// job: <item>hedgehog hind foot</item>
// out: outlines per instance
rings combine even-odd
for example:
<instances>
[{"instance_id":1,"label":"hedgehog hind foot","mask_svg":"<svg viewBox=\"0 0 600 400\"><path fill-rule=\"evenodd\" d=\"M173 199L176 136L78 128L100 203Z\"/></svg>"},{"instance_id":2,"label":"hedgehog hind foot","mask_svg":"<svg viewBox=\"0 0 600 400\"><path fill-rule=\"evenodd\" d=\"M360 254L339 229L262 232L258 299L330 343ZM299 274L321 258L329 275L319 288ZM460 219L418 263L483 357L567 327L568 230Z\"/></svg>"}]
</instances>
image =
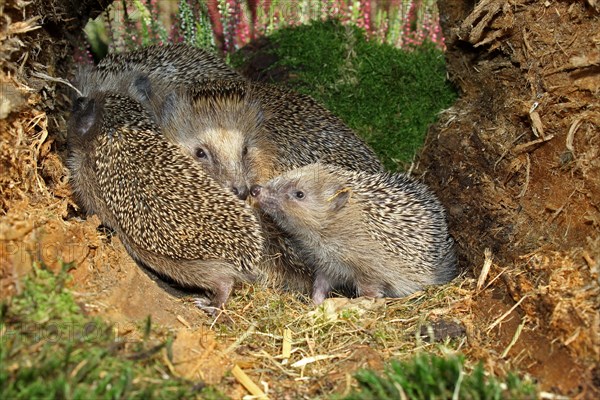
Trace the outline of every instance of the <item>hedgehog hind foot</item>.
<instances>
[{"instance_id":1,"label":"hedgehog hind foot","mask_svg":"<svg viewBox=\"0 0 600 400\"><path fill-rule=\"evenodd\" d=\"M381 285L375 283L371 283L357 282L357 291L358 297L379 298L383 298L386 294L384 290Z\"/></svg>"},{"instance_id":2,"label":"hedgehog hind foot","mask_svg":"<svg viewBox=\"0 0 600 400\"><path fill-rule=\"evenodd\" d=\"M210 289L213 293L213 297L198 297L194 299L194 304L199 308L206 312L213 317L218 315L224 308L224 306L231 294L235 281L232 277L231 279L224 279L211 287Z\"/></svg>"}]
</instances>

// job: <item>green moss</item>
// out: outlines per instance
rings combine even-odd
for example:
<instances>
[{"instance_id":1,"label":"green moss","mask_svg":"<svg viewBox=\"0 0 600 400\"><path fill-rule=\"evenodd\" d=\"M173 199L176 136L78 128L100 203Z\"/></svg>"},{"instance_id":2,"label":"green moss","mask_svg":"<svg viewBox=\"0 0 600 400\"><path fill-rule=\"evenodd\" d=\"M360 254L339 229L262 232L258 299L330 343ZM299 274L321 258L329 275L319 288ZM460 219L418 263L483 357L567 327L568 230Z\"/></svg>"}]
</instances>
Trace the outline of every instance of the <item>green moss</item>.
<instances>
[{"instance_id":1,"label":"green moss","mask_svg":"<svg viewBox=\"0 0 600 400\"><path fill-rule=\"evenodd\" d=\"M363 370L356 375L359 385L358 389L345 398L345 400L363 400L376 399L380 400L406 398L414 400L445 399L536 399L536 388L529 380L522 380L513 374L509 374L503 383L496 378L486 376L481 365L476 366L470 374L464 371L464 357L450 356L445 358L426 354L421 354L408 361L404 362L393 360L382 375L369 370Z\"/></svg>"},{"instance_id":2,"label":"green moss","mask_svg":"<svg viewBox=\"0 0 600 400\"><path fill-rule=\"evenodd\" d=\"M21 294L0 305L0 392L5 399L55 398L78 399L120 398L137 399L173 399L198 397L215 399L224 397L211 389L195 390L193 382L189 382L167 375L167 369L159 358L158 353L168 342L148 344L143 342L123 343L114 335L111 327L98 319L86 317L69 292L63 289L69 275L64 271L57 275L41 269L34 269L34 273L24 281L24 289Z\"/></svg>"},{"instance_id":3,"label":"green moss","mask_svg":"<svg viewBox=\"0 0 600 400\"><path fill-rule=\"evenodd\" d=\"M456 98L456 92L447 80L443 53L432 45L421 46L410 51L401 50L388 45L366 40L359 28L344 26L334 21L329 21L278 30L269 37L273 44L271 51L279 61L270 68L285 67L293 72L293 80L289 83L294 89L313 96L342 119L372 146L387 167L394 170L400 165L410 162L418 149L422 146L428 126L435 121L438 113L452 104ZM245 61L238 56L233 59L235 65L240 65Z\"/></svg>"}]
</instances>

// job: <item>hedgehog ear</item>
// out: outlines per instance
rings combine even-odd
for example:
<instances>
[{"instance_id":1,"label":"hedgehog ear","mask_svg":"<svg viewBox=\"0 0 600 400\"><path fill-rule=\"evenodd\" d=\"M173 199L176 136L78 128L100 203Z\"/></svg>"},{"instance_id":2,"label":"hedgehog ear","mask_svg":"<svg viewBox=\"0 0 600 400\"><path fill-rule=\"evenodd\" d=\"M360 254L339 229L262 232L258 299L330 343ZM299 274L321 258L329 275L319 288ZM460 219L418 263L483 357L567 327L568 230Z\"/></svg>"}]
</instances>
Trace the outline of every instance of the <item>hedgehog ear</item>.
<instances>
[{"instance_id":1,"label":"hedgehog ear","mask_svg":"<svg viewBox=\"0 0 600 400\"><path fill-rule=\"evenodd\" d=\"M83 135L87 134L96 121L98 115L95 100L85 97L78 97L74 103L72 112L74 117L75 123L74 127L76 135Z\"/></svg>"},{"instance_id":2,"label":"hedgehog ear","mask_svg":"<svg viewBox=\"0 0 600 400\"><path fill-rule=\"evenodd\" d=\"M330 209L333 211L337 211L346 205L351 195L351 190L348 188L340 186L328 200L330 203Z\"/></svg>"},{"instance_id":3,"label":"hedgehog ear","mask_svg":"<svg viewBox=\"0 0 600 400\"><path fill-rule=\"evenodd\" d=\"M142 74L140 73L133 82L133 86L135 90L136 94L138 98L141 102L150 102L152 93L152 86L151 82L149 78L146 74Z\"/></svg>"}]
</instances>

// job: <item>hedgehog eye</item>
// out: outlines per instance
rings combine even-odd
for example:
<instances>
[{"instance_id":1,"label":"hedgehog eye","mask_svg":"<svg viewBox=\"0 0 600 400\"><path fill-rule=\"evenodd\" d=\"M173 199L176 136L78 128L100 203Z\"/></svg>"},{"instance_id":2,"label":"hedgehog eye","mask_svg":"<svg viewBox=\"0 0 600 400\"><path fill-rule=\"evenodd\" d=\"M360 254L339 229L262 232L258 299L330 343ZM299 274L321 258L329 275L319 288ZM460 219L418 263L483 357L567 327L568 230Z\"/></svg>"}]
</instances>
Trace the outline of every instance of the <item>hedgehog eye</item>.
<instances>
[{"instance_id":1,"label":"hedgehog eye","mask_svg":"<svg viewBox=\"0 0 600 400\"><path fill-rule=\"evenodd\" d=\"M196 157L200 159L203 159L208 158L207 155L207 154L203 148L197 148L195 152Z\"/></svg>"},{"instance_id":2,"label":"hedgehog eye","mask_svg":"<svg viewBox=\"0 0 600 400\"><path fill-rule=\"evenodd\" d=\"M248 148L246 145L243 149L242 155L245 156L246 156L248 152Z\"/></svg>"},{"instance_id":3,"label":"hedgehog eye","mask_svg":"<svg viewBox=\"0 0 600 400\"><path fill-rule=\"evenodd\" d=\"M296 191L294 194L295 198L299 199L303 199L305 197L305 193L302 191Z\"/></svg>"}]
</instances>

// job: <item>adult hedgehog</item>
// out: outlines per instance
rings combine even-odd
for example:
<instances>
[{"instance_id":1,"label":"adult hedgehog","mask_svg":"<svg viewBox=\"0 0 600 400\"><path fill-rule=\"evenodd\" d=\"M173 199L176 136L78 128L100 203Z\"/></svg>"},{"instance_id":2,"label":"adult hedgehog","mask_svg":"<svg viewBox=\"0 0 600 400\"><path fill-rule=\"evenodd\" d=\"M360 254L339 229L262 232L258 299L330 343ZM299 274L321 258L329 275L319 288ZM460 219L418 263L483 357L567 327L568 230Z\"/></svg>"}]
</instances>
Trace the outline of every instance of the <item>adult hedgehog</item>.
<instances>
[{"instance_id":1,"label":"adult hedgehog","mask_svg":"<svg viewBox=\"0 0 600 400\"><path fill-rule=\"evenodd\" d=\"M183 286L206 289L213 294L209 307L221 307L226 301L236 280L254 280L256 266L262 257L263 239L259 224L252 210L208 176L194 160L182 153L178 147L166 141L144 108L131 98L110 92L95 92L90 97L77 99L69 124L68 135L69 157L68 162L75 194L80 204L90 213L96 213L104 223L115 230L131 256L136 260Z\"/></svg>"}]
</instances>

